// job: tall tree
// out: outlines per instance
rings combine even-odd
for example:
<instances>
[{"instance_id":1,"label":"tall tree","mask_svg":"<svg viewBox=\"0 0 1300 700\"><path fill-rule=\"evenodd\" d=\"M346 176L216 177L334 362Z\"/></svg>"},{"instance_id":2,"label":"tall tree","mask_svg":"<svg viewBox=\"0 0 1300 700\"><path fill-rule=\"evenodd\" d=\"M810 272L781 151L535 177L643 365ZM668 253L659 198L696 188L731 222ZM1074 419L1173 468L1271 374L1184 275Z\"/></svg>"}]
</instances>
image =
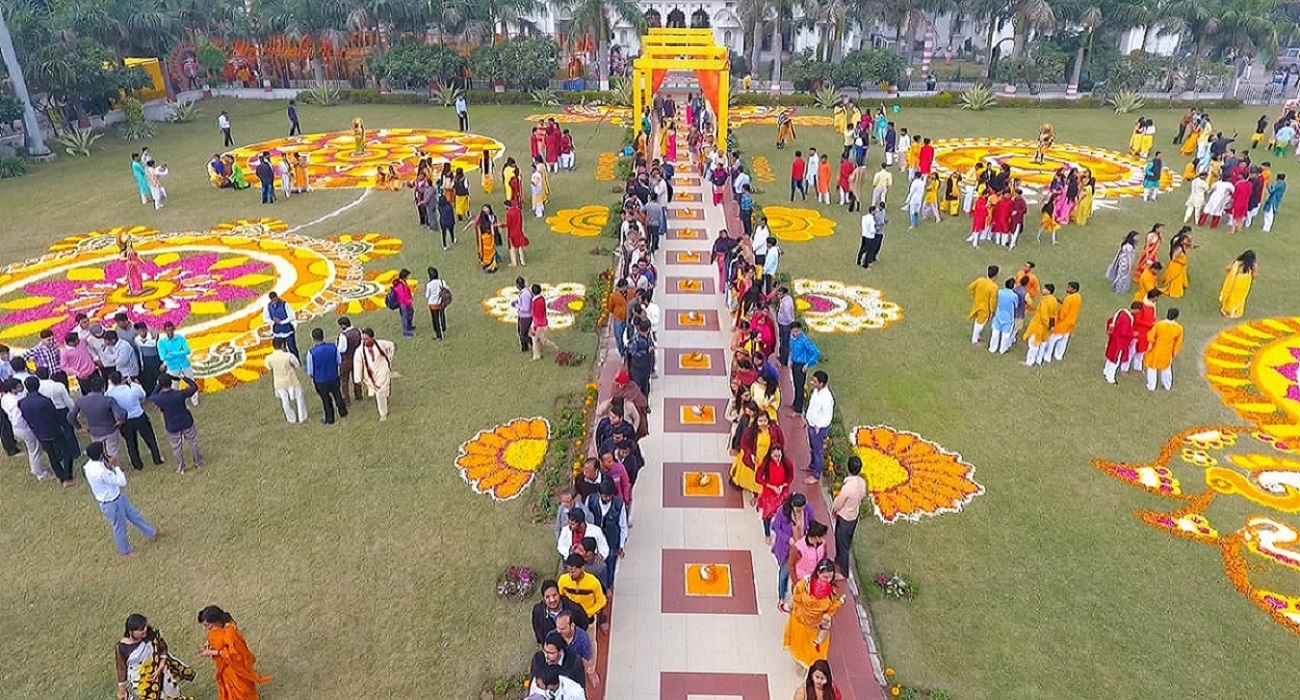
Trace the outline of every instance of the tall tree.
<instances>
[{"instance_id":1,"label":"tall tree","mask_svg":"<svg viewBox=\"0 0 1300 700\"><path fill-rule=\"evenodd\" d=\"M5 8L0 5L0 53L18 99L23 104L23 121L28 153L34 156L47 156L50 152L44 141L44 137L37 119L14 43L5 18Z\"/></svg>"},{"instance_id":2,"label":"tall tree","mask_svg":"<svg viewBox=\"0 0 1300 700\"><path fill-rule=\"evenodd\" d=\"M597 69L598 83L601 90L609 90L609 49L611 41L613 22L620 20L631 25L639 32L645 26L645 20L635 0L559 0L560 4L570 12L574 35L588 34L595 42L597 49Z\"/></svg>"},{"instance_id":3,"label":"tall tree","mask_svg":"<svg viewBox=\"0 0 1300 700\"><path fill-rule=\"evenodd\" d=\"M750 33L748 50L751 76L756 80L760 74L761 62L761 48L769 7L768 0L740 0L738 7L738 12L742 25L748 29Z\"/></svg>"}]
</instances>

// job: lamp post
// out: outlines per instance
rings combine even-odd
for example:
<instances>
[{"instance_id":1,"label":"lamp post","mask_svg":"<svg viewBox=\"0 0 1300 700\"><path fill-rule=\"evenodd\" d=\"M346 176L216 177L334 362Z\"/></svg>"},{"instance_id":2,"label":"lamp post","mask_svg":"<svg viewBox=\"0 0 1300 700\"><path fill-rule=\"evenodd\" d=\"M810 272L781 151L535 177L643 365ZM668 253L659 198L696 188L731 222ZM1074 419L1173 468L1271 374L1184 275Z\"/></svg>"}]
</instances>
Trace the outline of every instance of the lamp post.
<instances>
[{"instance_id":1,"label":"lamp post","mask_svg":"<svg viewBox=\"0 0 1300 700\"><path fill-rule=\"evenodd\" d=\"M51 153L45 143L18 59L2 9L0 9L0 53L3 57L7 70L11 78L16 96L23 106L24 112L24 127L29 155L36 157L49 157Z\"/></svg>"}]
</instances>

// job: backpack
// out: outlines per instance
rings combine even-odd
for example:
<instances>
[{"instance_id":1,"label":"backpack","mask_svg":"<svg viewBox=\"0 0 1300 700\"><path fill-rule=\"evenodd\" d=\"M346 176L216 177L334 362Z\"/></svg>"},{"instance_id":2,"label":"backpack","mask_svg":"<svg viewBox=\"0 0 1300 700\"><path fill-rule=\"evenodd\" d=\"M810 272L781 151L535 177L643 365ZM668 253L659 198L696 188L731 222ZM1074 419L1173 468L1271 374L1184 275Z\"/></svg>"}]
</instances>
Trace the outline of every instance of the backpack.
<instances>
[{"instance_id":1,"label":"backpack","mask_svg":"<svg viewBox=\"0 0 1300 700\"><path fill-rule=\"evenodd\" d=\"M444 285L439 292L438 303L444 309L450 305L453 300L452 293L448 287Z\"/></svg>"},{"instance_id":2,"label":"backpack","mask_svg":"<svg viewBox=\"0 0 1300 700\"><path fill-rule=\"evenodd\" d=\"M398 298L394 287L390 287L384 299L385 307L391 310L397 310L399 306Z\"/></svg>"}]
</instances>

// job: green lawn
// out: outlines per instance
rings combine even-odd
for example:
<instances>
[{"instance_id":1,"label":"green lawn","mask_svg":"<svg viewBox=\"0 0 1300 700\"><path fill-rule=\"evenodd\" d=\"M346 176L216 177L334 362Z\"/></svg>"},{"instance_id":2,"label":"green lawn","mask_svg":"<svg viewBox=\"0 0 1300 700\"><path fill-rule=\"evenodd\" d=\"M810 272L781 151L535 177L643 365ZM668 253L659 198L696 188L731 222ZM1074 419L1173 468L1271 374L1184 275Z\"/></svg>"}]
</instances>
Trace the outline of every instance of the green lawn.
<instances>
[{"instance_id":1,"label":"green lawn","mask_svg":"<svg viewBox=\"0 0 1300 700\"><path fill-rule=\"evenodd\" d=\"M513 269L486 276L477 267L471 238L447 253L417 222L407 194L375 193L359 206L304 231L316 237L377 231L404 239L402 254L367 264L371 270L438 267L456 292L447 341L435 345L426 314L417 313L418 340L402 340L394 312L370 312L356 321L398 344L392 420L380 426L372 402L332 429L319 425L320 403L308 389L312 420L302 427L287 426L267 379L209 397L195 415L209 468L184 478L167 469L133 473L129 492L140 510L170 534L136 561L116 558L106 526L85 487L69 492L30 479L24 458L5 459L0 475L0 511L6 514L0 547L8 562L0 576L0 623L27 631L0 643L3 696L68 700L112 696L114 680L111 649L127 613L142 612L166 633L174 649L201 669L192 694L214 698L210 668L195 652L203 641L194 613L205 604L220 604L240 621L265 673L276 676L267 698L414 697L435 687L443 698L473 698L485 678L519 671L533 650L526 604L502 604L495 598L495 577L511 562L547 569L553 562L548 528L532 525L527 497L501 504L472 492L453 465L458 445L476 432L512 418L552 414L556 395L581 389L589 369L530 362L518 352L514 328L487 317L479 302L513 281ZM128 161L132 145L107 137L89 160L62 158L22 179L0 183L0 258L7 262L36 256L63 235L117 225L146 224L166 231L204 228L231 219L271 215L299 225L356 199L356 190L321 191L262 208L255 192L213 191L206 182L204 163L222 143L214 122L220 108L229 108L238 145L284 135L283 104L227 100L205 104L199 123L163 126L150 145L155 156L171 165L168 207L158 214L138 203ZM592 242L554 235L528 215L530 280L587 282L604 259L587 254ZM300 109L306 132L346 128L355 115L369 126L456 127L452 110L432 107L342 106ZM591 180L596 154L618 146L621 132L606 125L574 128L582 171L555 176L552 210L610 200ZM527 156L528 108L474 108L474 130L506 142L509 154ZM572 330L554 334L561 346L589 352L594 336ZM334 329L329 317L299 330L305 348L311 325ZM500 188L490 201L500 209Z\"/></svg>"},{"instance_id":2,"label":"green lawn","mask_svg":"<svg viewBox=\"0 0 1300 700\"><path fill-rule=\"evenodd\" d=\"M875 602L872 607L885 659L904 684L943 689L958 698L1286 697L1292 684L1269 669L1298 660L1294 636L1232 589L1214 548L1160 534L1129 515L1137 508L1172 509L1171 502L1140 493L1101 474L1088 463L1093 458L1151 461L1169 437L1195 425L1241 422L1220 403L1202 375L1201 351L1215 334L1233 324L1218 313L1217 297L1224 265L1247 247L1257 250L1262 269L1246 310L1250 319L1294 314L1294 281L1300 269L1290 251L1297 206L1288 200L1270 237L1255 230L1231 237L1225 230L1199 232L1191 259L1192 287L1178 305L1188 337L1176 365L1174 392L1149 394L1134 377L1110 387L1101 378L1105 318L1130 299L1114 296L1103 276L1125 231L1167 222L1167 239L1180 226L1185 191L1176 191L1151 204L1125 199L1117 212L1100 212L1086 229L1066 226L1056 247L1023 239L1014 253L988 246L976 252L963 242L970 219L931 224L908 233L905 214L892 207L881 262L868 273L852 265L859 234L858 218L837 207L820 208L840 222L835 236L810 243L785 243L781 267L793 275L873 286L904 307L905 320L885 330L856 336L819 336L840 408L848 425L876 423L912 430L961 454L977 467L976 479L988 490L959 514L885 527L872 518L860 528L856 550L862 574L897 570L915 577L922 594L913 603ZM966 285L990 264L1001 264L1004 276L1027 260L1035 261L1042 283L1080 281L1084 300L1079 327L1063 364L1026 369L1023 341L1004 357L970 346ZM1124 150L1133 118L1105 111L997 110L979 114L906 108L893 119L913 132L932 137L983 136L1033 138L1041 121L1054 121L1059 141ZM737 133L743 149L769 157L779 182L765 183L759 204L786 204L790 150L776 151L773 127L744 126ZM1259 109L1215 113L1216 126L1248 135ZM804 128L796 147L840 150L831 130ZM1167 152L1179 113L1154 110L1158 145ZM1186 491L1200 492L1201 480L1185 464L1180 473ZM1300 172L1291 158L1273 158L1275 172ZM1293 593L1297 579L1291 574L1274 583ZM1186 161L1175 156L1165 161L1180 172ZM891 201L899 205L904 191L900 181ZM1241 520L1215 524L1221 528L1240 528Z\"/></svg>"}]
</instances>

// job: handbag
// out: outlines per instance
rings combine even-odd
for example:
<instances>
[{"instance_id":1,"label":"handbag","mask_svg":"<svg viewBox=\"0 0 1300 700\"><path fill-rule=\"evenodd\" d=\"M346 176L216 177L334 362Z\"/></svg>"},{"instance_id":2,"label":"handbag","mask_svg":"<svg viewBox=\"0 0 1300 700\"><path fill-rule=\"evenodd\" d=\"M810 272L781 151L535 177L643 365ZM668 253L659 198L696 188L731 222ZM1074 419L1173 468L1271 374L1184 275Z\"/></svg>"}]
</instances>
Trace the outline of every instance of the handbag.
<instances>
[{"instance_id":1,"label":"handbag","mask_svg":"<svg viewBox=\"0 0 1300 700\"><path fill-rule=\"evenodd\" d=\"M439 293L438 299L438 303L441 308L445 309L452 303L453 299L452 293L447 286L443 285Z\"/></svg>"}]
</instances>

